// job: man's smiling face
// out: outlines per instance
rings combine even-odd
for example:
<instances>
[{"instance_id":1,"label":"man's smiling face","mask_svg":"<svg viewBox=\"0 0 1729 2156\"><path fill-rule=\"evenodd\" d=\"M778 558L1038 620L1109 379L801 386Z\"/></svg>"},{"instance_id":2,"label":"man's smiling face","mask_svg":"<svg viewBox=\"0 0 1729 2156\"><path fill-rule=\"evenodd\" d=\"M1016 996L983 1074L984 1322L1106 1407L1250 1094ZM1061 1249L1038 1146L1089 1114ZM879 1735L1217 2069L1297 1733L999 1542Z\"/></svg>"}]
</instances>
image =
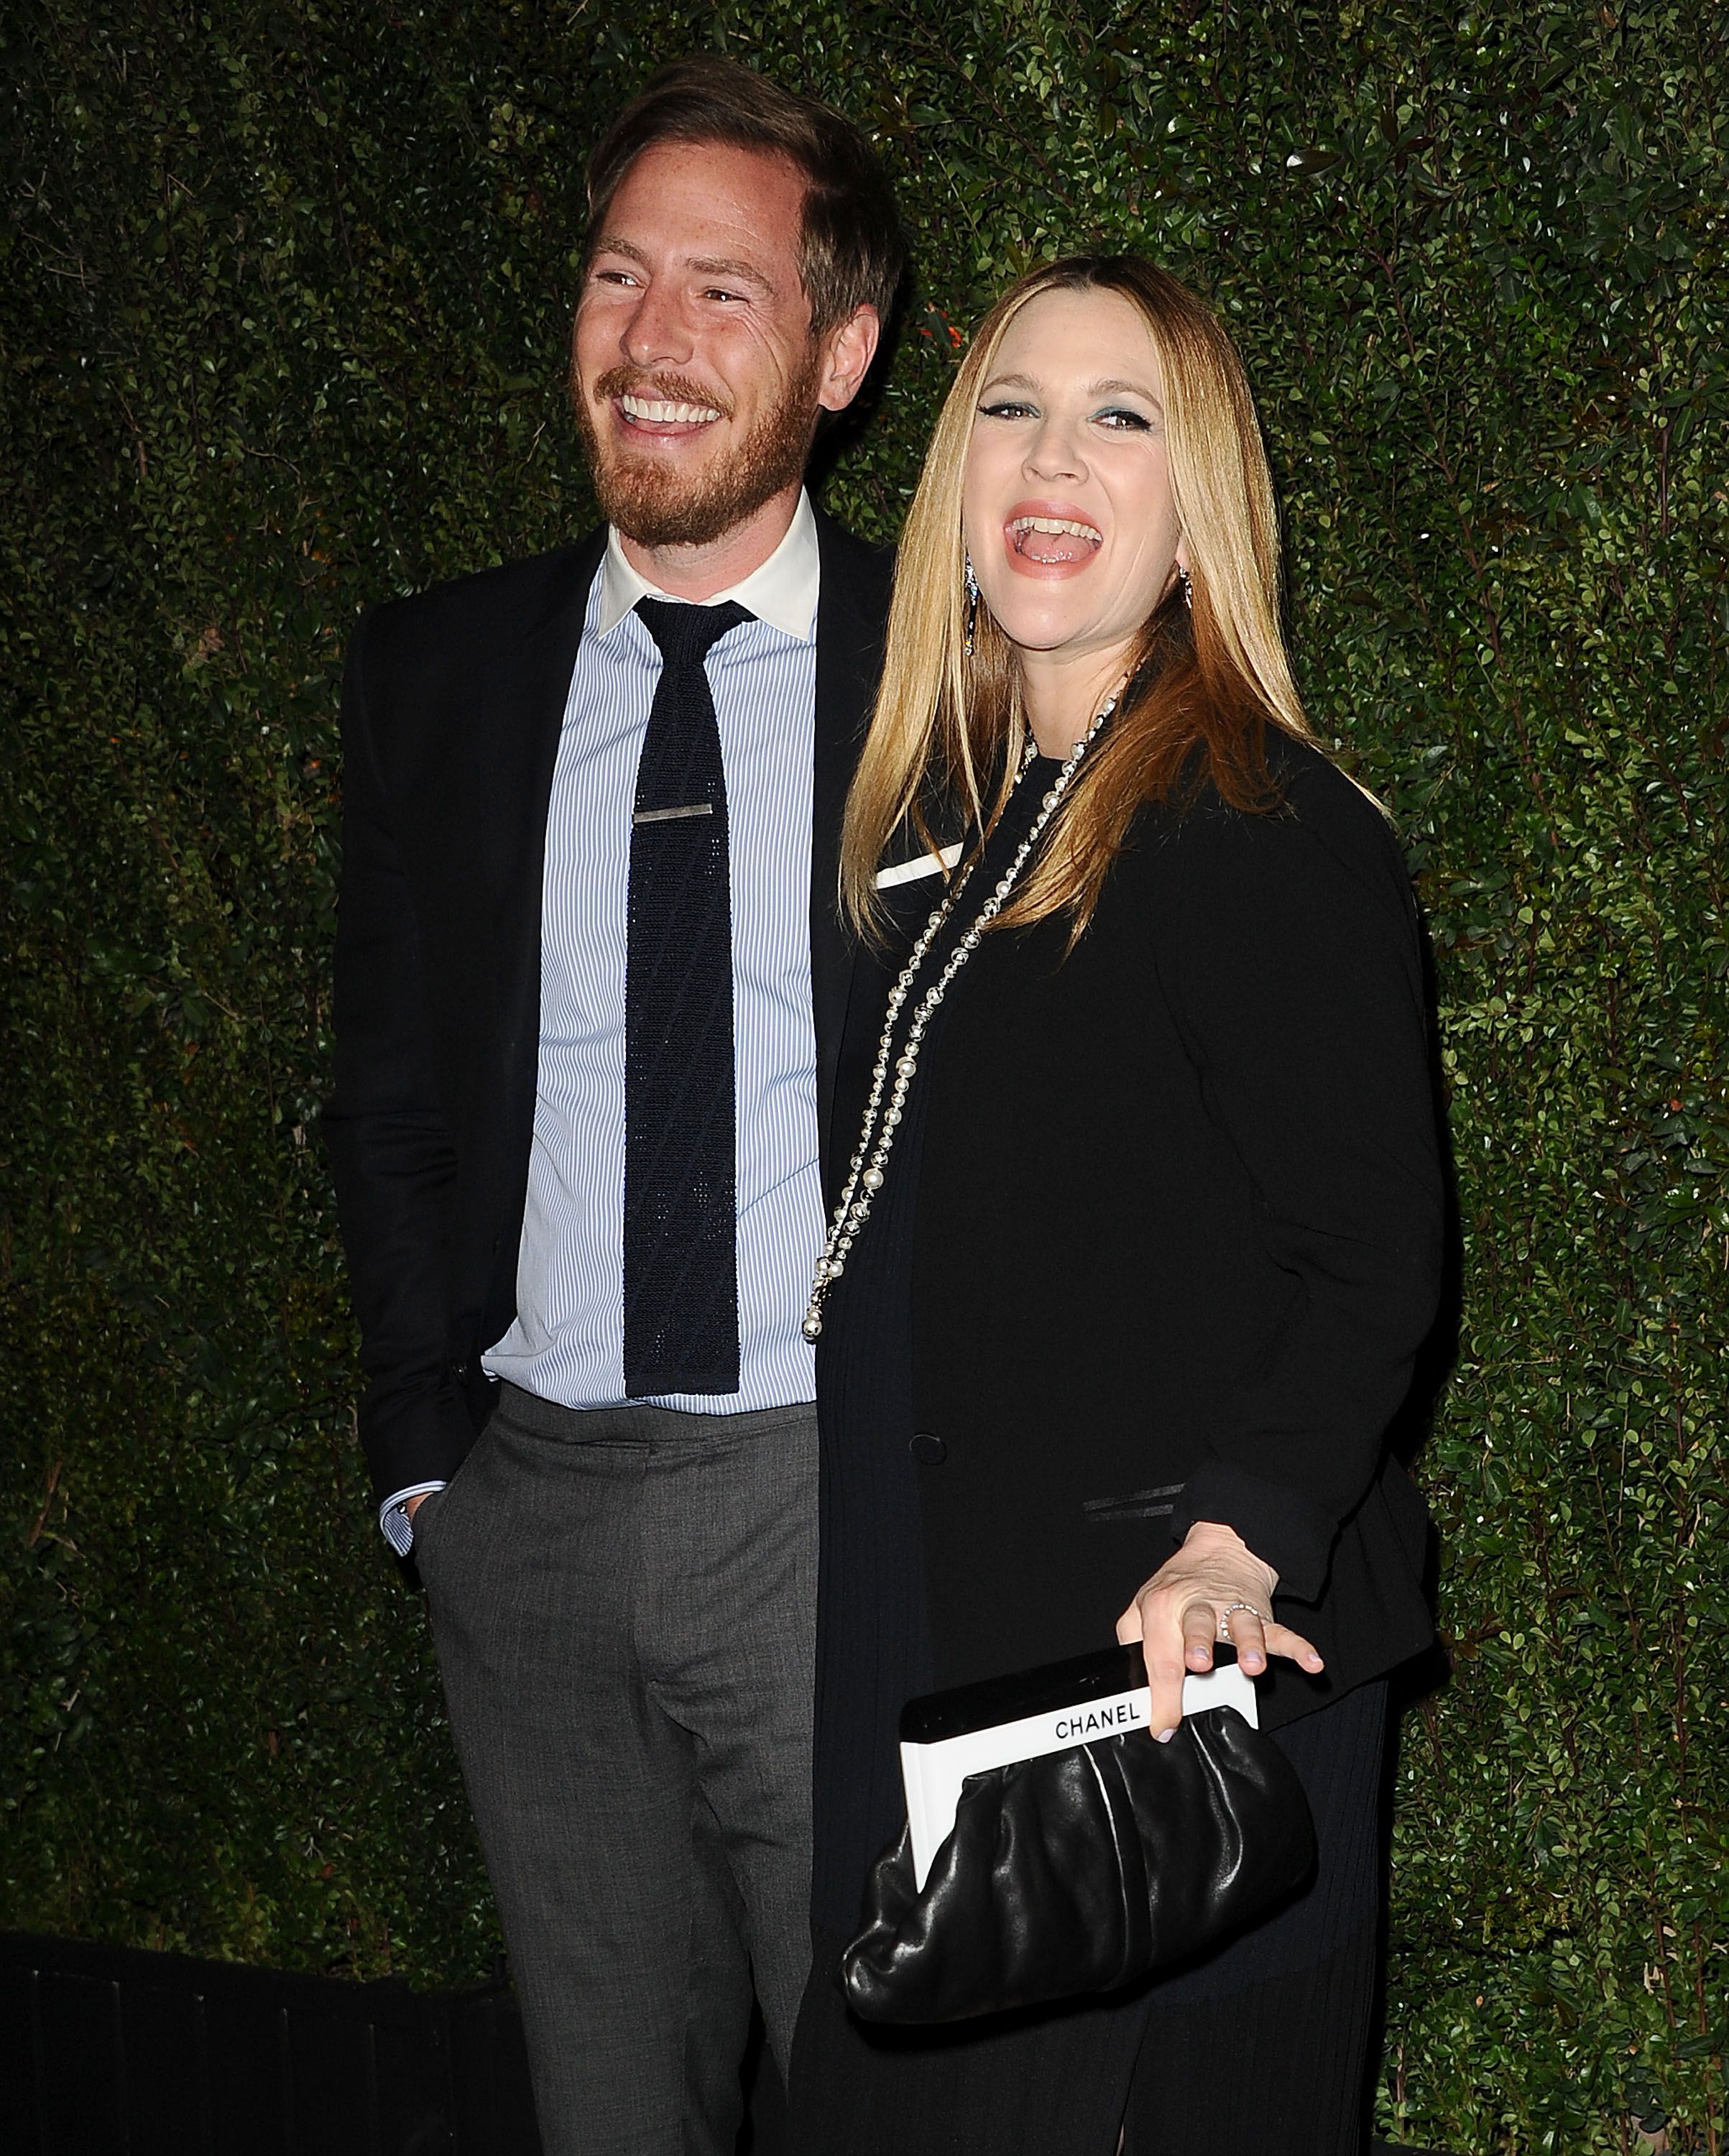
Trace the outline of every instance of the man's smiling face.
<instances>
[{"instance_id":1,"label":"man's smiling face","mask_svg":"<svg viewBox=\"0 0 1729 2156\"><path fill-rule=\"evenodd\" d=\"M644 547L706 547L800 483L819 407L847 403L857 382L834 387L834 336L813 339L798 260L806 181L782 157L721 143L653 143L631 165L612 200L590 254L576 316L572 357L572 399L604 516Z\"/></svg>"}]
</instances>

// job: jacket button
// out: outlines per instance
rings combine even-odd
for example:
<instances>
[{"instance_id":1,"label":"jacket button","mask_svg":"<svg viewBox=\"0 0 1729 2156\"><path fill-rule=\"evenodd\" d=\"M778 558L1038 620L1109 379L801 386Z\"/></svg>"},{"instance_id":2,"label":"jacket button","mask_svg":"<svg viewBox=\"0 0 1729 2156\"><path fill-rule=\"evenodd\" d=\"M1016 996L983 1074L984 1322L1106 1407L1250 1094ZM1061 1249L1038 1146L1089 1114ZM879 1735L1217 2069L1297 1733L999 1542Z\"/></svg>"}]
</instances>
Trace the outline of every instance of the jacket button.
<instances>
[{"instance_id":1,"label":"jacket button","mask_svg":"<svg viewBox=\"0 0 1729 2156\"><path fill-rule=\"evenodd\" d=\"M910 1442L909 1450L919 1464L932 1466L942 1463L947 1457L947 1445L941 1437L929 1432L921 1432L914 1435Z\"/></svg>"}]
</instances>

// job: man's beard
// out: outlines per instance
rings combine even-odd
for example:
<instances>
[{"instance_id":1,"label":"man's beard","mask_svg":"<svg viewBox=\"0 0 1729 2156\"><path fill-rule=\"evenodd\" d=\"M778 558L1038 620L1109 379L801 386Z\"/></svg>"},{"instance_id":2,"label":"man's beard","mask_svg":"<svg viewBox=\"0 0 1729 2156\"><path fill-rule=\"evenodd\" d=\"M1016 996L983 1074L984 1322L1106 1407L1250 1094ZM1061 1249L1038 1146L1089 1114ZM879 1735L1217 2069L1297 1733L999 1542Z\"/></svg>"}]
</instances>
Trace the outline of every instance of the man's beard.
<instances>
[{"instance_id":1,"label":"man's beard","mask_svg":"<svg viewBox=\"0 0 1729 2156\"><path fill-rule=\"evenodd\" d=\"M638 455L601 441L588 396L572 364L571 383L572 405L602 514L625 536L646 547L709 545L745 521L775 495L801 481L813 434L821 355L813 342L808 362L787 384L782 397L731 454L722 455L694 475L670 468L652 454ZM702 385L673 373L622 365L602 376L593 387L593 398L601 403L628 393L721 409L724 420L731 408Z\"/></svg>"}]
</instances>

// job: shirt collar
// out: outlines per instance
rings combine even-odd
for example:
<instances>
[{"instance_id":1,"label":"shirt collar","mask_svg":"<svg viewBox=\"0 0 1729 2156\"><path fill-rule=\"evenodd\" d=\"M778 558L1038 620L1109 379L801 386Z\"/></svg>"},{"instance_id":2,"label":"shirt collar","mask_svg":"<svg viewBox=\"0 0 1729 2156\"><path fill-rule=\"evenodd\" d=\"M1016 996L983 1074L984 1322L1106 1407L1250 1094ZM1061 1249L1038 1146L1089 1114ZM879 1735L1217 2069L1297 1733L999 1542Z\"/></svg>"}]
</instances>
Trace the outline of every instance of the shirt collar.
<instances>
[{"instance_id":1,"label":"shirt collar","mask_svg":"<svg viewBox=\"0 0 1729 2156\"><path fill-rule=\"evenodd\" d=\"M802 490L789 529L768 559L738 583L702 603L710 605L731 599L793 639L806 643L813 640L820 574L819 553L814 516L807 491ZM644 579L626 558L616 528L610 530L601 571L602 587L596 635L606 636L644 596L678 600Z\"/></svg>"}]
</instances>

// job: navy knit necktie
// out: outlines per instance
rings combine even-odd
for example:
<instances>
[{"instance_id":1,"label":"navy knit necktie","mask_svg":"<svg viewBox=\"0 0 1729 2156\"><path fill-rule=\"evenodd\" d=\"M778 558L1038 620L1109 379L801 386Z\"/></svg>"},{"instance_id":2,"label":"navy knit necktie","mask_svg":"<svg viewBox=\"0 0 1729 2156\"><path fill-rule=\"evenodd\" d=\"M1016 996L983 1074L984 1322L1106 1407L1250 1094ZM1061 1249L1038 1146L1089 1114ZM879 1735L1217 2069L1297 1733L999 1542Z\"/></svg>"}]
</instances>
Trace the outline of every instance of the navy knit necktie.
<instances>
[{"instance_id":1,"label":"navy knit necktie","mask_svg":"<svg viewBox=\"0 0 1729 2156\"><path fill-rule=\"evenodd\" d=\"M635 608L661 650L664 662L639 761L630 855L626 995L626 1080L623 1268L625 1394L630 1396L735 1393L740 1385L736 1268L733 993L727 814L719 729L703 663L711 645L751 614L735 603L705 608L644 598Z\"/></svg>"}]
</instances>

